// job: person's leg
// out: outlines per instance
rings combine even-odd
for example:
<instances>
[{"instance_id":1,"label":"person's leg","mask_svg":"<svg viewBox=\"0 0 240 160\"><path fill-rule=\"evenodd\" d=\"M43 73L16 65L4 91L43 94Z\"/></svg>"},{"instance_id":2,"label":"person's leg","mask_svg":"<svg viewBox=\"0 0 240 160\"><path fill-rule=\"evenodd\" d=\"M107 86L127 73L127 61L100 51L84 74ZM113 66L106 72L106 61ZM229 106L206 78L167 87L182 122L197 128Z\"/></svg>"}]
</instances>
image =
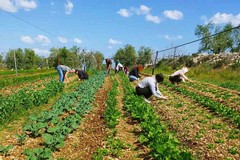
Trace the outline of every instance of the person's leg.
<instances>
[{"instance_id":1,"label":"person's leg","mask_svg":"<svg viewBox=\"0 0 240 160\"><path fill-rule=\"evenodd\" d=\"M152 96L152 92L150 88L149 87L141 88L137 86L136 89L137 96L138 95L142 95L147 99L151 97Z\"/></svg>"},{"instance_id":2,"label":"person's leg","mask_svg":"<svg viewBox=\"0 0 240 160\"><path fill-rule=\"evenodd\" d=\"M63 75L62 82L64 82L66 73L67 72L63 71Z\"/></svg>"},{"instance_id":3,"label":"person's leg","mask_svg":"<svg viewBox=\"0 0 240 160\"><path fill-rule=\"evenodd\" d=\"M181 82L182 80L179 75L175 75L177 76L170 76L169 79L170 80L172 84L174 84L178 82Z\"/></svg>"},{"instance_id":4,"label":"person's leg","mask_svg":"<svg viewBox=\"0 0 240 160\"><path fill-rule=\"evenodd\" d=\"M176 76L176 82L178 83L182 81L182 80L181 76Z\"/></svg>"},{"instance_id":5,"label":"person's leg","mask_svg":"<svg viewBox=\"0 0 240 160\"><path fill-rule=\"evenodd\" d=\"M64 77L62 69L58 66L57 65L57 69L59 76L59 81L62 82L63 82L64 79L62 78Z\"/></svg>"},{"instance_id":6,"label":"person's leg","mask_svg":"<svg viewBox=\"0 0 240 160\"><path fill-rule=\"evenodd\" d=\"M131 75L129 75L129 79L131 83L132 82L138 79L136 78L138 77Z\"/></svg>"}]
</instances>

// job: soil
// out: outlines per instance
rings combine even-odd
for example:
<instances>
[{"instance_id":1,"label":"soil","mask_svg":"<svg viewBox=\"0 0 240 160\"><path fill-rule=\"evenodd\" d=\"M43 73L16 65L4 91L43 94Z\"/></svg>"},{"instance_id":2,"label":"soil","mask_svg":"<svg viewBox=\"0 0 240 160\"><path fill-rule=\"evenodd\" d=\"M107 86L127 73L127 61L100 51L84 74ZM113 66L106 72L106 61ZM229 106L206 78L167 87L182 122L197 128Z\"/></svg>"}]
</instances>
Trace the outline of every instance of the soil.
<instances>
[{"instance_id":1,"label":"soil","mask_svg":"<svg viewBox=\"0 0 240 160\"><path fill-rule=\"evenodd\" d=\"M103 114L106 107L105 101L106 99L107 94L110 89L112 85L112 84L109 77L106 77L104 84L97 92L95 95L94 109L83 118L81 124L78 129L68 136L68 138L66 139L64 147L59 150L59 152L55 152L53 155L54 158L63 158L71 160L78 159L84 160L88 159L92 159L91 158L96 149L99 148L103 147L104 138L107 134L104 123Z\"/></svg>"}]
</instances>

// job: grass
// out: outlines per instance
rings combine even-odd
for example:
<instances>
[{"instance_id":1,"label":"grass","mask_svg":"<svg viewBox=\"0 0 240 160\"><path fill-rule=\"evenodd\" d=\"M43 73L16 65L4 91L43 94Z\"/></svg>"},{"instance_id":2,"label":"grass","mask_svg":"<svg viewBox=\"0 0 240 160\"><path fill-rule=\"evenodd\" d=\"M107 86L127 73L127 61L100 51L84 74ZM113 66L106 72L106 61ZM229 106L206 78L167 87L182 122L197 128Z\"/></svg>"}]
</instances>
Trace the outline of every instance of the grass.
<instances>
[{"instance_id":1,"label":"grass","mask_svg":"<svg viewBox=\"0 0 240 160\"><path fill-rule=\"evenodd\" d=\"M211 66L207 65L201 65L199 66L191 67L187 73L185 75L190 79L206 82L212 83L223 87L232 89L240 91L240 73L239 69L223 68L217 69L213 69ZM166 65L162 64L161 65L156 67L154 70L154 74L160 73L164 74L165 77L165 81L168 81L168 77L177 70L173 70L172 67L165 64ZM152 75L152 68L148 68L143 71L144 73ZM180 69L182 68L177 68Z\"/></svg>"}]
</instances>

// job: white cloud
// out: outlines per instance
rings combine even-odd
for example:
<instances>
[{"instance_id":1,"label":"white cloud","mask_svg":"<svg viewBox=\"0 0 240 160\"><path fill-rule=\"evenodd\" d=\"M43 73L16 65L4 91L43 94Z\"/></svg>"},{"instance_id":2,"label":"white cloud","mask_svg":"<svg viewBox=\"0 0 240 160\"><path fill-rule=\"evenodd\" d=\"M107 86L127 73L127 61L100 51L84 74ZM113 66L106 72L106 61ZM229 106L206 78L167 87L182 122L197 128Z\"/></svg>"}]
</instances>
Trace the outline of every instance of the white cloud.
<instances>
[{"instance_id":1,"label":"white cloud","mask_svg":"<svg viewBox=\"0 0 240 160\"><path fill-rule=\"evenodd\" d=\"M140 5L140 7L136 9L133 8L133 9L136 13L138 15L145 14L149 14L151 9L148 7L144 5Z\"/></svg>"},{"instance_id":2,"label":"white cloud","mask_svg":"<svg viewBox=\"0 0 240 160\"><path fill-rule=\"evenodd\" d=\"M49 45L50 41L46 36L42 35L37 35L36 39L35 37L36 42L38 42L42 44L43 45Z\"/></svg>"},{"instance_id":3,"label":"white cloud","mask_svg":"<svg viewBox=\"0 0 240 160\"><path fill-rule=\"evenodd\" d=\"M58 40L62 43L66 44L67 43L67 39L63 37L58 37Z\"/></svg>"},{"instance_id":4,"label":"white cloud","mask_svg":"<svg viewBox=\"0 0 240 160\"><path fill-rule=\"evenodd\" d=\"M17 5L25 10L30 11L28 10L35 9L37 6L37 4L35 0L16 0L17 4L16 2Z\"/></svg>"},{"instance_id":5,"label":"white cloud","mask_svg":"<svg viewBox=\"0 0 240 160\"><path fill-rule=\"evenodd\" d=\"M123 44L121 43L123 42L116 40L115 40L111 38L110 38L108 43L111 45Z\"/></svg>"},{"instance_id":6,"label":"white cloud","mask_svg":"<svg viewBox=\"0 0 240 160\"><path fill-rule=\"evenodd\" d=\"M50 51L48 50L42 50L38 48L34 48L33 50L38 56L43 57L41 56L46 57L48 57L50 55Z\"/></svg>"},{"instance_id":7,"label":"white cloud","mask_svg":"<svg viewBox=\"0 0 240 160\"><path fill-rule=\"evenodd\" d=\"M17 9L16 4L15 6L11 0L0 0L0 9L1 9L8 12L17 12L18 8Z\"/></svg>"},{"instance_id":8,"label":"white cloud","mask_svg":"<svg viewBox=\"0 0 240 160\"><path fill-rule=\"evenodd\" d=\"M72 10L74 6L72 2L70 1L72 0L67 0L67 4L65 4L65 13L67 14L71 14L72 12Z\"/></svg>"},{"instance_id":9,"label":"white cloud","mask_svg":"<svg viewBox=\"0 0 240 160\"><path fill-rule=\"evenodd\" d=\"M114 47L112 45L108 45L108 48L111 49Z\"/></svg>"},{"instance_id":10,"label":"white cloud","mask_svg":"<svg viewBox=\"0 0 240 160\"><path fill-rule=\"evenodd\" d=\"M148 13L145 17L146 20L152 22L157 23L155 24L159 24L161 22L159 17L158 16L154 16L149 14Z\"/></svg>"},{"instance_id":11,"label":"white cloud","mask_svg":"<svg viewBox=\"0 0 240 160\"><path fill-rule=\"evenodd\" d=\"M74 38L73 42L79 44L83 43L82 42L82 40L78 38Z\"/></svg>"},{"instance_id":12,"label":"white cloud","mask_svg":"<svg viewBox=\"0 0 240 160\"><path fill-rule=\"evenodd\" d=\"M177 10L166 10L163 12L166 17L174 20L179 20L183 18L183 13Z\"/></svg>"},{"instance_id":13,"label":"white cloud","mask_svg":"<svg viewBox=\"0 0 240 160\"><path fill-rule=\"evenodd\" d=\"M117 13L122 16L125 17L130 17L132 14L129 10L125 9L120 9Z\"/></svg>"},{"instance_id":14,"label":"white cloud","mask_svg":"<svg viewBox=\"0 0 240 160\"><path fill-rule=\"evenodd\" d=\"M175 36L171 36L166 34L165 36L164 34L164 38L168 40L176 40L184 38L180 35Z\"/></svg>"},{"instance_id":15,"label":"white cloud","mask_svg":"<svg viewBox=\"0 0 240 160\"><path fill-rule=\"evenodd\" d=\"M0 0L0 9L2 9L8 12L16 12L20 9L23 9L27 11L37 8L37 5L36 0Z\"/></svg>"},{"instance_id":16,"label":"white cloud","mask_svg":"<svg viewBox=\"0 0 240 160\"><path fill-rule=\"evenodd\" d=\"M214 16L207 20L206 18L205 23L211 22L215 24L225 24L230 22L230 24L231 22L233 26L238 26L240 23L240 14L234 15L232 14L220 13L219 12L214 15Z\"/></svg>"},{"instance_id":17,"label":"white cloud","mask_svg":"<svg viewBox=\"0 0 240 160\"><path fill-rule=\"evenodd\" d=\"M22 36L21 39L21 41L25 43L30 44L34 43L34 40L29 36Z\"/></svg>"}]
</instances>

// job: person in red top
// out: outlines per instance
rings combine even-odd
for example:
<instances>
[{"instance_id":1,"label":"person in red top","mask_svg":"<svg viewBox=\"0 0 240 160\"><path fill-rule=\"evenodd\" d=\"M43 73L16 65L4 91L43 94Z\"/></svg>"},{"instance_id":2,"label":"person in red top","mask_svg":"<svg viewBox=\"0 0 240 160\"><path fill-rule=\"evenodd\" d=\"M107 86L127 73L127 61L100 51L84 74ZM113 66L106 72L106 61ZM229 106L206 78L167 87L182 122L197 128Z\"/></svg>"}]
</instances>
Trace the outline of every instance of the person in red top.
<instances>
[{"instance_id":1,"label":"person in red top","mask_svg":"<svg viewBox=\"0 0 240 160\"><path fill-rule=\"evenodd\" d=\"M106 61L107 73L107 75L109 75L111 70L111 66L112 62L111 59L108 58L104 61Z\"/></svg>"},{"instance_id":2,"label":"person in red top","mask_svg":"<svg viewBox=\"0 0 240 160\"><path fill-rule=\"evenodd\" d=\"M124 66L124 73L127 74L128 74L129 70L127 66Z\"/></svg>"}]
</instances>

